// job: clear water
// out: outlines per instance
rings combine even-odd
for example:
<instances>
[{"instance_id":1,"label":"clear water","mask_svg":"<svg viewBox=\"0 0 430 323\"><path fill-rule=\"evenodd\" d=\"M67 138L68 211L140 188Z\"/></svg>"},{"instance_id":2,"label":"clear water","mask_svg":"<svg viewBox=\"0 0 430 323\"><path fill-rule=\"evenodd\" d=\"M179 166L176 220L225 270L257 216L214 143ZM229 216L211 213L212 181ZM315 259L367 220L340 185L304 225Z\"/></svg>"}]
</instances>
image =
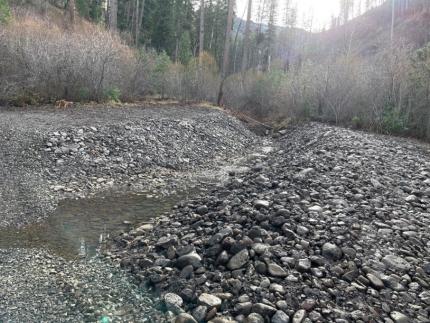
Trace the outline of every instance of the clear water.
<instances>
[{"instance_id":1,"label":"clear water","mask_svg":"<svg viewBox=\"0 0 430 323\"><path fill-rule=\"evenodd\" d=\"M109 236L117 234L143 222L147 222L169 210L185 196L177 195L159 198L149 197L145 194L140 195L130 194L132 195L100 197L87 199L62 201L53 215L41 223L29 225L23 228L9 228L0 230L0 248L44 248L68 259L95 255L104 244Z\"/></svg>"}]
</instances>

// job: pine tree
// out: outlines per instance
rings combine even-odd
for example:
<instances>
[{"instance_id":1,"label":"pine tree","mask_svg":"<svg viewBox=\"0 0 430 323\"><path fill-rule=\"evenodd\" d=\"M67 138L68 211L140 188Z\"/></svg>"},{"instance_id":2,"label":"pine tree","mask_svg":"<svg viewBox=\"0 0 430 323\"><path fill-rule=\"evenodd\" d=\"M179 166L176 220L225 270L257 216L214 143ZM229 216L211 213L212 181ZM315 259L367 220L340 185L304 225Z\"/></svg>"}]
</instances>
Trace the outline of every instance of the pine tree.
<instances>
[{"instance_id":1,"label":"pine tree","mask_svg":"<svg viewBox=\"0 0 430 323\"><path fill-rule=\"evenodd\" d=\"M189 31L184 31L181 35L179 46L179 59L181 63L187 65L190 61L193 55L192 53L191 46L191 39Z\"/></svg>"}]
</instances>

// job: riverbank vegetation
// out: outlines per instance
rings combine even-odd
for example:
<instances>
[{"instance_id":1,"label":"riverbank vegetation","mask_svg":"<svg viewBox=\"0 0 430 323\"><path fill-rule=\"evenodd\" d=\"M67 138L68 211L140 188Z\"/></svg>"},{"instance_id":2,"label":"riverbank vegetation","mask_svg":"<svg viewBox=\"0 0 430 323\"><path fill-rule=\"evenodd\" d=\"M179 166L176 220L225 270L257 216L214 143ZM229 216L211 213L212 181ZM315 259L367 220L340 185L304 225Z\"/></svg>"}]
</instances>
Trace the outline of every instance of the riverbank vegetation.
<instances>
[{"instance_id":1,"label":"riverbank vegetation","mask_svg":"<svg viewBox=\"0 0 430 323\"><path fill-rule=\"evenodd\" d=\"M0 0L0 101L4 104L24 105L47 103L62 99L80 102L99 101L132 101L154 96L184 100L197 100L213 102L266 121L308 119L318 120L394 134L407 134L426 139L430 138L430 85L429 6L421 0L368 1L365 14L353 14L352 7L345 5L328 30L316 33L304 22L299 22L293 0L280 11L276 1L254 2L254 10L249 10L246 19L234 14L234 1L203 1L196 3L189 1L113 1L105 2L85 0L69 1L34 1ZM376 32L369 38L369 29ZM284 27L276 25L281 20Z\"/></svg>"}]
</instances>

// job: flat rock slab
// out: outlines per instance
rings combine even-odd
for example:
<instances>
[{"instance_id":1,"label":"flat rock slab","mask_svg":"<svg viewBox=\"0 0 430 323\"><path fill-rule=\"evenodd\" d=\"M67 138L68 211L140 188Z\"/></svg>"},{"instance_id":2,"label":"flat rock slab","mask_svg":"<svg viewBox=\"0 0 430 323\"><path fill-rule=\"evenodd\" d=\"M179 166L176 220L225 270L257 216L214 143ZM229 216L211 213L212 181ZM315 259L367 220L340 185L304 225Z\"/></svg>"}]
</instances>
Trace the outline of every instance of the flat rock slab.
<instances>
[{"instance_id":1,"label":"flat rock slab","mask_svg":"<svg viewBox=\"0 0 430 323\"><path fill-rule=\"evenodd\" d=\"M392 271L405 272L411 269L411 265L404 259L398 256L394 255L386 255L382 260L382 262L386 265L388 269Z\"/></svg>"}]
</instances>

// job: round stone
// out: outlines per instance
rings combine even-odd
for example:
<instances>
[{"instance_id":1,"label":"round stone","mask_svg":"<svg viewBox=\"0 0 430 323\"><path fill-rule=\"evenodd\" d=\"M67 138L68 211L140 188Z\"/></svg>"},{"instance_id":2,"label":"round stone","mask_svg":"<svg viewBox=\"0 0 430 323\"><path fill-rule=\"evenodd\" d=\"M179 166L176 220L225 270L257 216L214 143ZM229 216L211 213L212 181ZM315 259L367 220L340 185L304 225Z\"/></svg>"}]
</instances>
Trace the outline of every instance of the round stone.
<instances>
[{"instance_id":1,"label":"round stone","mask_svg":"<svg viewBox=\"0 0 430 323\"><path fill-rule=\"evenodd\" d=\"M220 306L222 302L221 299L213 295L205 293L204 293L200 295L198 299L201 304L206 305L211 308L214 307L218 307Z\"/></svg>"},{"instance_id":2,"label":"round stone","mask_svg":"<svg viewBox=\"0 0 430 323\"><path fill-rule=\"evenodd\" d=\"M171 311L175 313L179 313L182 311L181 308L183 304L183 300L182 299L179 295L172 293L168 293L164 295L164 302L166 306L167 310Z\"/></svg>"},{"instance_id":3,"label":"round stone","mask_svg":"<svg viewBox=\"0 0 430 323\"><path fill-rule=\"evenodd\" d=\"M322 255L326 258L331 260L336 261L341 259L343 254L341 249L336 245L331 243L325 243L322 248Z\"/></svg>"}]
</instances>

